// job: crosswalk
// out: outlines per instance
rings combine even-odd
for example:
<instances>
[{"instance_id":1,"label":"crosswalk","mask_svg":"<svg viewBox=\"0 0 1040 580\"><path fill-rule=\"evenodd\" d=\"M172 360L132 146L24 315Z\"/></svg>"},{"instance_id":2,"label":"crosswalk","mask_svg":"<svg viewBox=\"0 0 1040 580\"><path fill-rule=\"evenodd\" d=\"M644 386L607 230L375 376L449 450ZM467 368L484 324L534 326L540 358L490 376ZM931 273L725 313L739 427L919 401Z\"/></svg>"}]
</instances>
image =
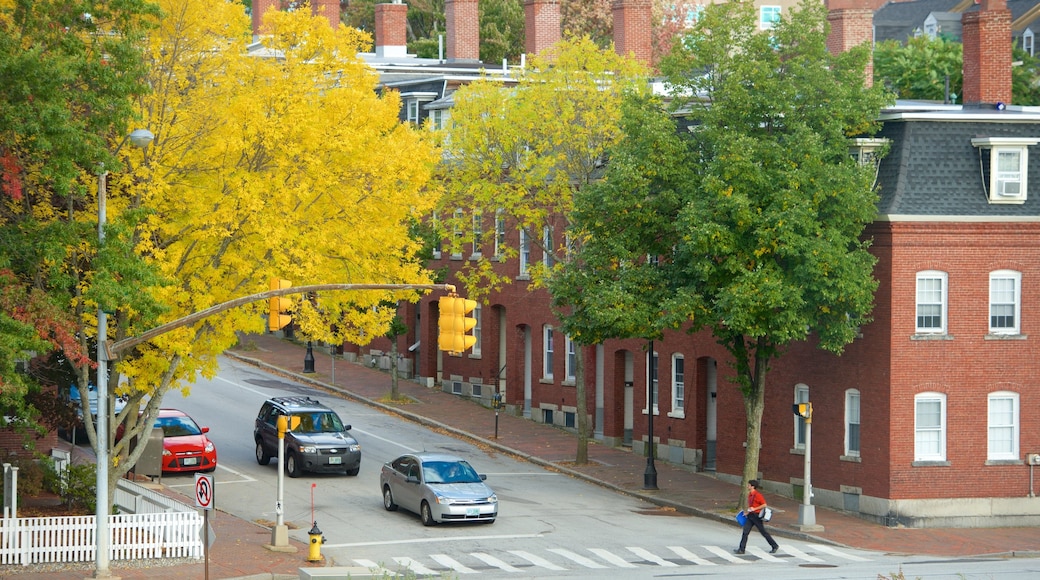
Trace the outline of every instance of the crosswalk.
<instances>
[{"instance_id":1,"label":"crosswalk","mask_svg":"<svg viewBox=\"0 0 1040 580\"><path fill-rule=\"evenodd\" d=\"M830 546L812 544L801 548L783 544L777 554L770 554L767 550L751 545L743 555L735 554L731 548L712 545L702 545L693 547L669 546L655 550L639 547L626 547L622 549L588 548L548 548L540 554L522 550L505 550L499 553L475 552L462 555L430 554L417 558L403 556L391 558L401 569L417 577L440 577L445 574L460 575L538 572L580 570L613 570L654 567L661 568L676 568L684 566L738 566L758 562L785 564L812 564L846 562L865 562L870 560ZM359 567L384 570L388 562L378 563L370 559L356 558L351 561Z\"/></svg>"}]
</instances>

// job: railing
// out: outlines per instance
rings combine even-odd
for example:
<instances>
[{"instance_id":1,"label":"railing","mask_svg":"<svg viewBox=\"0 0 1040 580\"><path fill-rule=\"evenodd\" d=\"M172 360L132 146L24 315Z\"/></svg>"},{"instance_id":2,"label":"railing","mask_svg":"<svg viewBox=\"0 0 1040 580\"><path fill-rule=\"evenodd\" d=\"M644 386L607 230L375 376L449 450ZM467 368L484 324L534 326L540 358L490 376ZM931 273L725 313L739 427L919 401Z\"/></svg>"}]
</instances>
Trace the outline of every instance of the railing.
<instances>
[{"instance_id":1,"label":"railing","mask_svg":"<svg viewBox=\"0 0 1040 580\"><path fill-rule=\"evenodd\" d=\"M89 562L95 559L95 541L96 523L95 516L61 516L38 518L0 518L0 564L29 564L62 562ZM158 558L202 558L203 548L200 532L203 524L203 517L193 510L186 512L127 514L109 516L110 560L124 560Z\"/></svg>"}]
</instances>

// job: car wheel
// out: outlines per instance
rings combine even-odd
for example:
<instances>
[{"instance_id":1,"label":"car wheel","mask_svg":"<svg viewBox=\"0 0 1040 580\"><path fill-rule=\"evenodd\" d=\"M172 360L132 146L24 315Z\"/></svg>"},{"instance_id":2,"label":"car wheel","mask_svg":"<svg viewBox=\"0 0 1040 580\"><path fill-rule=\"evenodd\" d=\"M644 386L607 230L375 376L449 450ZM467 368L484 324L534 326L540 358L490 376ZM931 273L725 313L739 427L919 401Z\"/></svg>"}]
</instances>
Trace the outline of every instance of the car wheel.
<instances>
[{"instance_id":1,"label":"car wheel","mask_svg":"<svg viewBox=\"0 0 1040 580\"><path fill-rule=\"evenodd\" d=\"M255 454L256 452L256 459L259 465L263 466L268 465L271 459L271 456L267 454L266 450L263 445L262 441L257 440Z\"/></svg>"},{"instance_id":2,"label":"car wheel","mask_svg":"<svg viewBox=\"0 0 1040 580\"><path fill-rule=\"evenodd\" d=\"M433 526L437 523L433 518L431 509L427 501L423 501L420 507L420 515L422 522L424 526Z\"/></svg>"},{"instance_id":3,"label":"car wheel","mask_svg":"<svg viewBox=\"0 0 1040 580\"><path fill-rule=\"evenodd\" d=\"M302 470L295 452L289 452L285 461L285 469L290 478L297 478L302 474Z\"/></svg>"},{"instance_id":4,"label":"car wheel","mask_svg":"<svg viewBox=\"0 0 1040 580\"><path fill-rule=\"evenodd\" d=\"M383 500L384 508L388 511L397 511L399 506L394 502L391 490L388 485L384 486L383 493Z\"/></svg>"},{"instance_id":5,"label":"car wheel","mask_svg":"<svg viewBox=\"0 0 1040 580\"><path fill-rule=\"evenodd\" d=\"M359 473L360 469L359 465L358 467L351 469L346 470L346 475L349 476L357 476Z\"/></svg>"}]
</instances>

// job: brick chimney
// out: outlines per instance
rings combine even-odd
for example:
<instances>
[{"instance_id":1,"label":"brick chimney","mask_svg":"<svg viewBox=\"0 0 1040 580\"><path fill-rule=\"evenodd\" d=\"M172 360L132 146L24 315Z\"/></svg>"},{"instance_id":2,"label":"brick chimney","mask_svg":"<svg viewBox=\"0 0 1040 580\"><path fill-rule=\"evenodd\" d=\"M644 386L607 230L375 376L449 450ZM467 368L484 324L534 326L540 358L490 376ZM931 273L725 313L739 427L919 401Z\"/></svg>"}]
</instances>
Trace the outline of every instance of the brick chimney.
<instances>
[{"instance_id":1,"label":"brick chimney","mask_svg":"<svg viewBox=\"0 0 1040 580\"><path fill-rule=\"evenodd\" d=\"M524 0L525 18L525 51L529 54L536 55L557 43L561 38L561 17L559 0Z\"/></svg>"},{"instance_id":2,"label":"brick chimney","mask_svg":"<svg viewBox=\"0 0 1040 580\"><path fill-rule=\"evenodd\" d=\"M963 103L968 106L991 105L998 103L1010 104L1012 95L1012 83L1011 12L1007 7L1006 0L981 0L980 10L962 13L963 72Z\"/></svg>"},{"instance_id":3,"label":"brick chimney","mask_svg":"<svg viewBox=\"0 0 1040 580\"><path fill-rule=\"evenodd\" d=\"M832 54L838 54L865 43L873 47L873 16L875 11L888 0L829 0L825 3L828 10L827 20L830 26L830 30L827 39L827 49ZM873 61L870 57L865 70L865 83L869 88L873 83Z\"/></svg>"},{"instance_id":4,"label":"brick chimney","mask_svg":"<svg viewBox=\"0 0 1040 580\"><path fill-rule=\"evenodd\" d=\"M313 15L326 18L330 25L334 30L338 28L340 23L340 5L339 0L310 0Z\"/></svg>"},{"instance_id":5,"label":"brick chimney","mask_svg":"<svg viewBox=\"0 0 1040 580\"><path fill-rule=\"evenodd\" d=\"M651 0L613 0L611 5L613 18L614 37L615 51L621 55L632 56L646 65L650 66L652 55L651 32Z\"/></svg>"},{"instance_id":6,"label":"brick chimney","mask_svg":"<svg viewBox=\"0 0 1040 580\"><path fill-rule=\"evenodd\" d=\"M379 57L404 57L408 54L406 45L407 37L407 5L398 0L390 4L378 4L374 5L375 33L375 54Z\"/></svg>"},{"instance_id":7,"label":"brick chimney","mask_svg":"<svg viewBox=\"0 0 1040 580\"><path fill-rule=\"evenodd\" d=\"M479 13L477 0L445 0L446 34L446 59L450 62L479 62Z\"/></svg>"},{"instance_id":8,"label":"brick chimney","mask_svg":"<svg viewBox=\"0 0 1040 580\"><path fill-rule=\"evenodd\" d=\"M253 0L251 16L252 24L252 31L254 38L259 37L263 14L269 9L280 10L280 2L277 0Z\"/></svg>"}]
</instances>

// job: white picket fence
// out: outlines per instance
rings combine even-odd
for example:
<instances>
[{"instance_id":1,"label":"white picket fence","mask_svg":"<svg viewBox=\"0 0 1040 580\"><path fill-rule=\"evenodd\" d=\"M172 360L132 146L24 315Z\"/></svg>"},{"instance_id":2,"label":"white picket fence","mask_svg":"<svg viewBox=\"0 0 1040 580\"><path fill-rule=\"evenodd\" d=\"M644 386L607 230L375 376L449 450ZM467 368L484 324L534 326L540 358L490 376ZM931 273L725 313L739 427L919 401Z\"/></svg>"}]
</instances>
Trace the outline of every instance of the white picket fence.
<instances>
[{"instance_id":1,"label":"white picket fence","mask_svg":"<svg viewBox=\"0 0 1040 580\"><path fill-rule=\"evenodd\" d=\"M89 562L95 560L96 516L63 516L38 518L0 518L0 564L29 564L62 562ZM121 560L167 558L189 558L198 559L203 557L203 545L201 537L203 518L197 511L182 512L109 515L110 549L110 560Z\"/></svg>"}]
</instances>

